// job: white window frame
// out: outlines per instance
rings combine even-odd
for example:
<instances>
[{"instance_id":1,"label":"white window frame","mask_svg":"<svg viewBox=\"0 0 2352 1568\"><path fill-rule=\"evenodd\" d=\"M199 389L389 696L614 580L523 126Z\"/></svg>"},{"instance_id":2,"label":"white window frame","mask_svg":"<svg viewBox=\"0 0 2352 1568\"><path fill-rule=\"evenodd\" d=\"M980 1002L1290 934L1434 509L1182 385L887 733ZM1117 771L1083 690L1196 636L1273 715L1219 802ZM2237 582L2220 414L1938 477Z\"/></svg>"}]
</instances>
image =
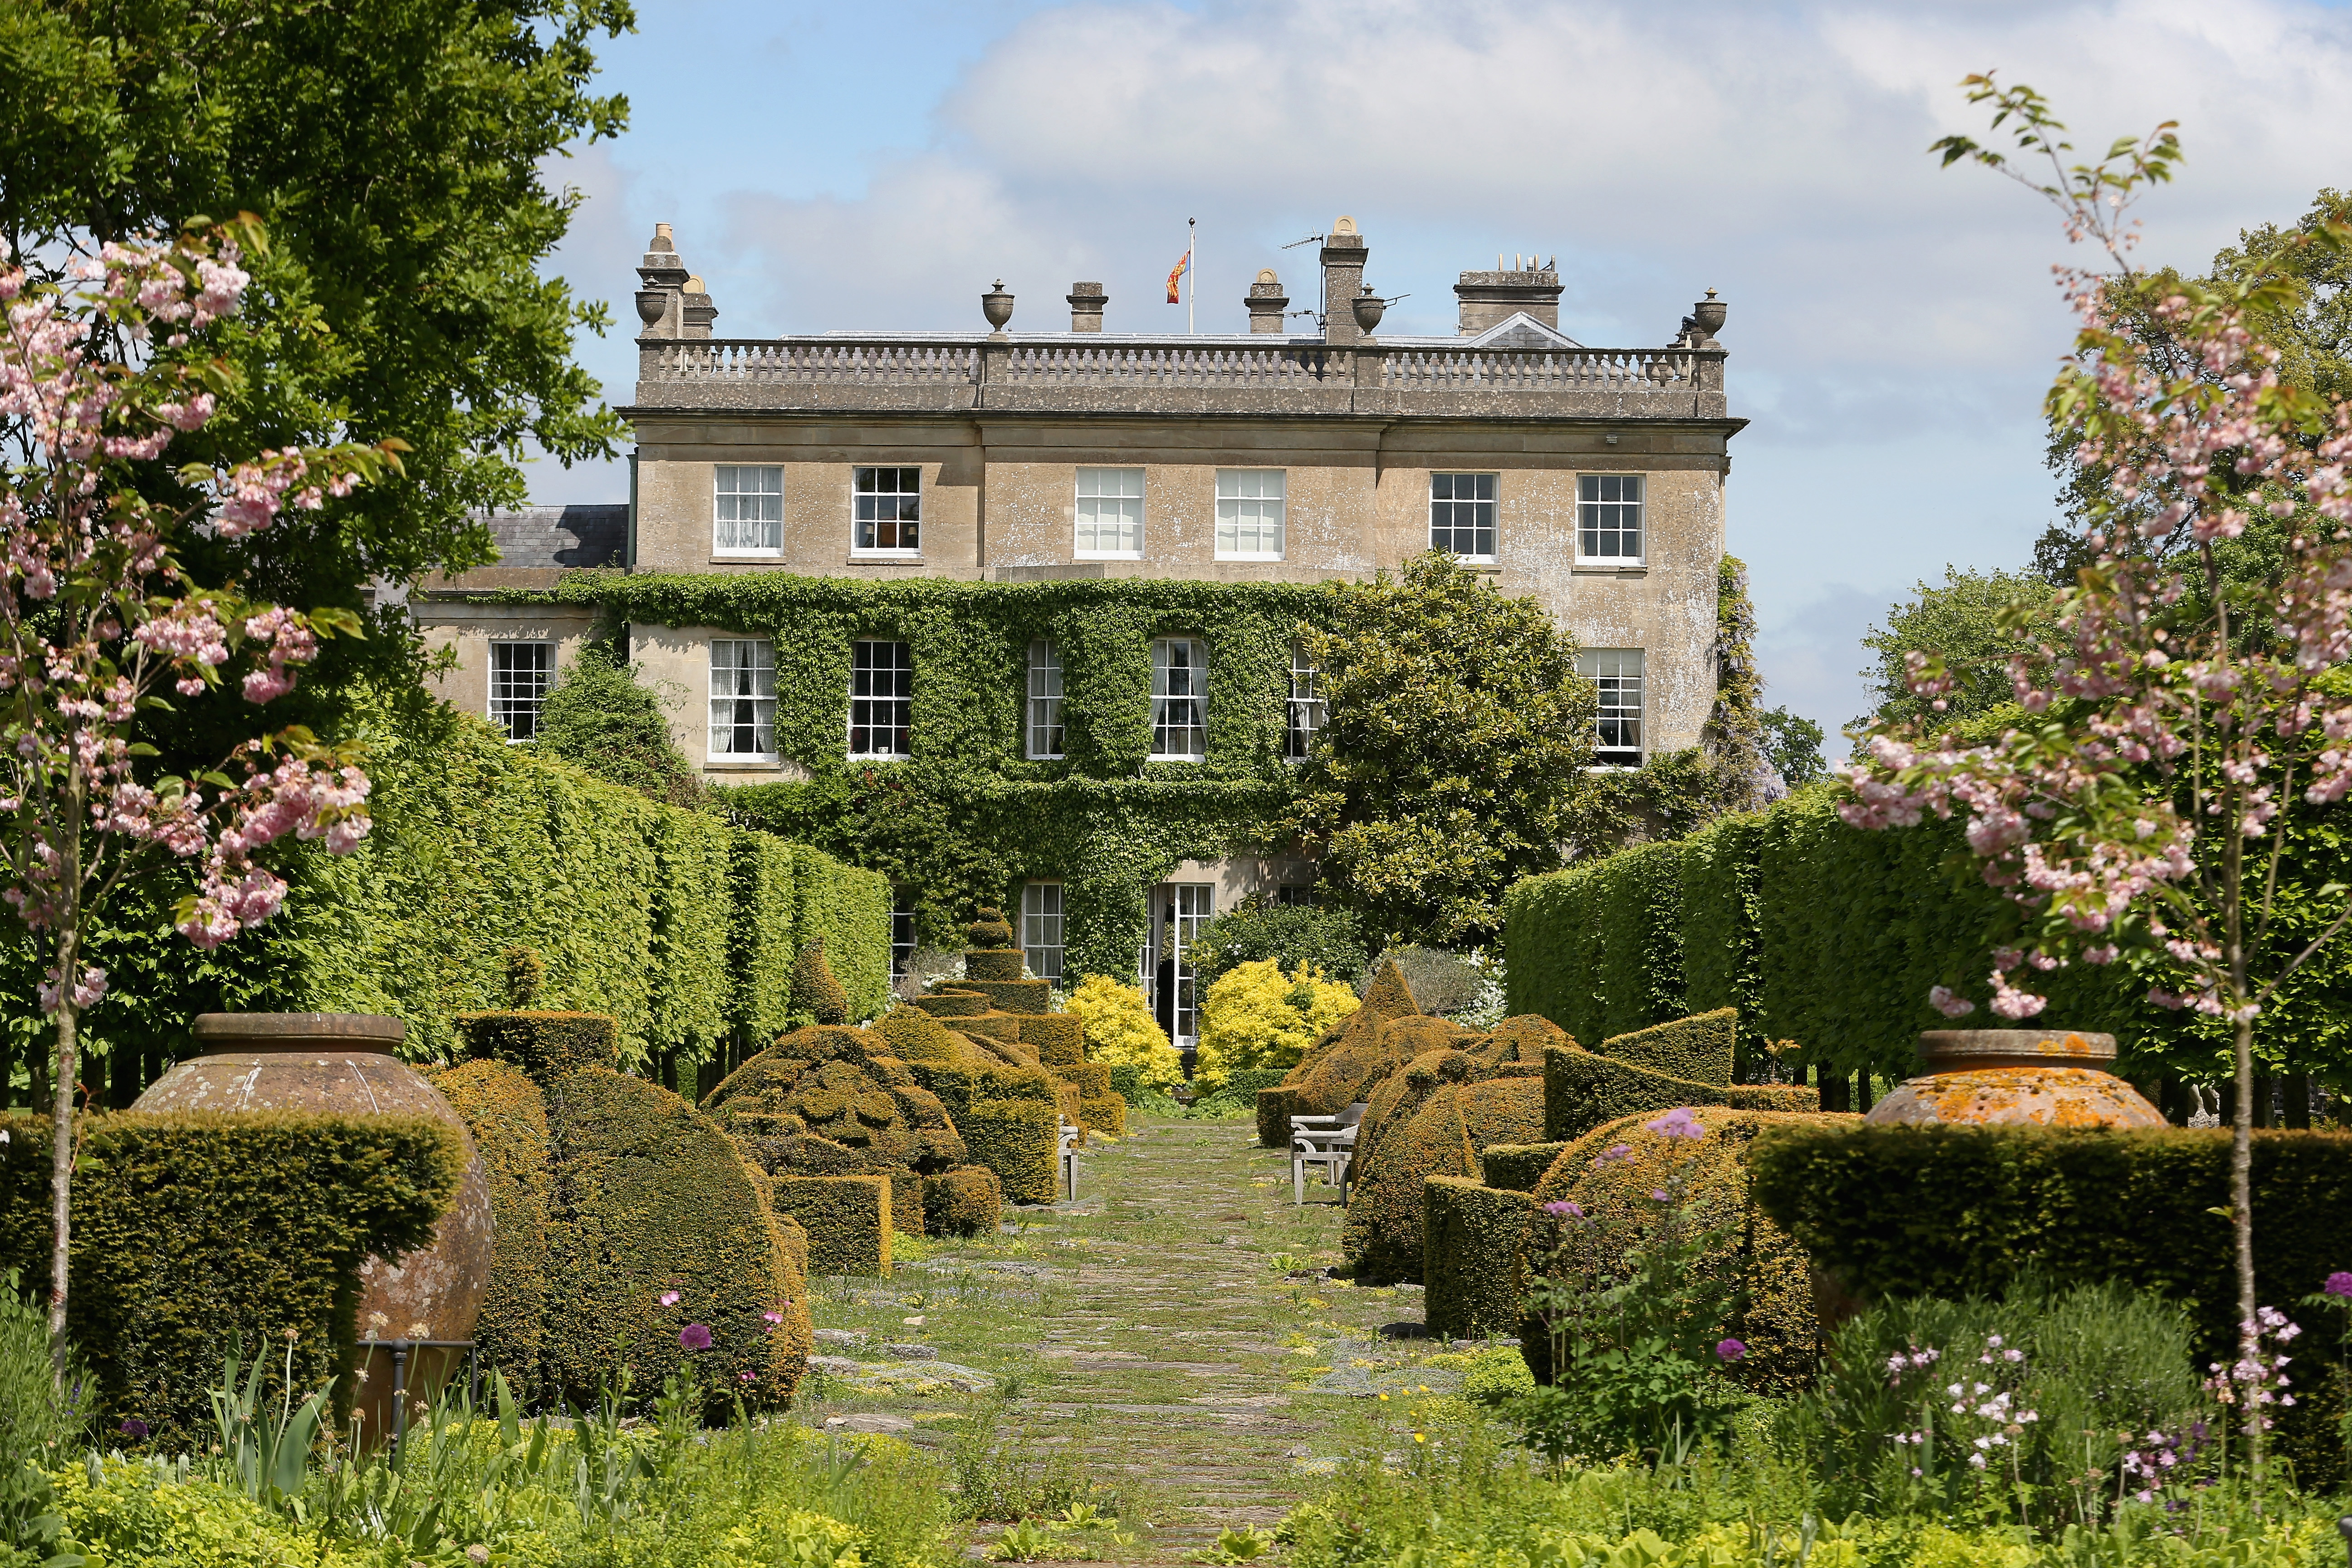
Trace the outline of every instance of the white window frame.
<instances>
[{"instance_id":1,"label":"white window frame","mask_svg":"<svg viewBox=\"0 0 2352 1568\"><path fill-rule=\"evenodd\" d=\"M1021 939L1024 960L1033 974L1060 984L1065 952L1065 884L1057 880L1030 880L1023 887Z\"/></svg>"},{"instance_id":2,"label":"white window frame","mask_svg":"<svg viewBox=\"0 0 2352 1568\"><path fill-rule=\"evenodd\" d=\"M1073 553L1076 560L1139 560L1144 558L1145 470L1140 468L1081 467L1076 469ZM1117 542L1107 546L1102 542L1104 528L1109 527ZM1104 519L1107 508L1111 521Z\"/></svg>"},{"instance_id":3,"label":"white window frame","mask_svg":"<svg viewBox=\"0 0 2352 1568\"><path fill-rule=\"evenodd\" d=\"M1577 560L1580 564L1633 567L1646 565L1646 477L1639 474L1584 474L1578 477ZM1632 508L1632 527L1637 547L1632 553L1606 554L1587 549L1588 538L1597 544L1602 533L1615 533L1622 545L1624 528L1622 508ZM1607 493L1613 485L1618 493L1612 497ZM1604 515L1603 508L1617 510ZM1623 491L1630 485L1630 497Z\"/></svg>"},{"instance_id":4,"label":"white window frame","mask_svg":"<svg viewBox=\"0 0 2352 1568\"><path fill-rule=\"evenodd\" d=\"M849 759L860 761L902 761L911 756L913 662L910 644L900 638L859 638L853 643L849 689L850 706L845 739ZM871 706L866 709L867 723L859 724L860 703L904 705L904 724L877 724L873 721L875 711ZM877 695L872 689L876 674L905 675L907 690ZM868 649L894 648L903 653L903 664L895 654L887 670L871 663L875 657ZM872 750L874 733L887 730L894 742L893 750ZM862 728L867 731L867 750L857 749L857 731ZM903 731L906 750L895 750L895 742ZM859 668L859 658L867 659L866 668ZM869 690L858 691L862 678Z\"/></svg>"},{"instance_id":5,"label":"white window frame","mask_svg":"<svg viewBox=\"0 0 2352 1568\"><path fill-rule=\"evenodd\" d=\"M1066 756L1066 738L1064 723L1064 673L1059 650L1051 638L1034 638L1029 647L1026 669L1027 694L1024 710L1025 754L1029 760L1061 760Z\"/></svg>"},{"instance_id":6,"label":"white window frame","mask_svg":"<svg viewBox=\"0 0 2352 1568\"><path fill-rule=\"evenodd\" d=\"M853 466L851 491L851 553L853 558L880 560L920 560L923 521L921 515L925 487L920 464L877 464ZM859 517L860 497L887 495L903 498L910 494L914 498L916 516L889 520L896 525L912 524L916 542L911 545L893 546L867 545L861 542L867 528L882 520ZM894 476L891 490L860 489L863 477L887 472ZM915 489L910 492L898 487L910 472L915 477ZM881 537L877 528L874 537Z\"/></svg>"},{"instance_id":7,"label":"white window frame","mask_svg":"<svg viewBox=\"0 0 2352 1568\"><path fill-rule=\"evenodd\" d=\"M772 764L779 758L774 741L775 679L773 642L761 638L713 638L709 646L707 699L707 757L712 764ZM733 750L734 742L744 724L744 704L748 702L753 750ZM722 721L721 704L729 705L734 710ZM764 750L757 744L764 737ZM727 662L721 666L722 649Z\"/></svg>"},{"instance_id":8,"label":"white window frame","mask_svg":"<svg viewBox=\"0 0 2352 1568\"><path fill-rule=\"evenodd\" d=\"M1596 763L1602 768L1635 768L1646 758L1646 674L1644 651L1638 648L1596 648L1580 650L1578 659L1579 673L1600 687L1600 702L1596 719L1596 742L1599 751L1612 754ZM1631 679L1631 703L1626 702L1625 683Z\"/></svg>"},{"instance_id":9,"label":"white window frame","mask_svg":"<svg viewBox=\"0 0 2352 1568\"><path fill-rule=\"evenodd\" d=\"M907 889L894 888L891 914L891 974L894 979L906 975L912 955L919 945L913 896Z\"/></svg>"},{"instance_id":10,"label":"white window frame","mask_svg":"<svg viewBox=\"0 0 2352 1568\"><path fill-rule=\"evenodd\" d=\"M1498 473L1433 471L1430 476L1430 549L1451 553L1457 561L1489 563L1498 559ZM1470 507L1472 521L1466 526L1475 543L1478 532L1484 532L1488 548L1483 552L1465 552L1452 549L1451 541L1464 531L1465 525L1455 520L1454 508ZM1442 546L1437 542L1440 507L1448 508L1445 528L1450 542ZM1462 481L1471 481L1472 494L1466 498L1458 493ZM1442 480L1449 494L1444 497L1437 495ZM1478 520L1483 508L1484 522Z\"/></svg>"},{"instance_id":11,"label":"white window frame","mask_svg":"<svg viewBox=\"0 0 2352 1568\"><path fill-rule=\"evenodd\" d=\"M555 669L554 644L542 639L497 639L488 644L487 716L512 745L536 741L545 700L553 683ZM535 689L525 695L515 690L511 653L522 649L534 649L536 668L520 673L535 678ZM517 718L527 718L528 733L517 734ZM504 672L499 667L501 653L509 655L509 667ZM508 688L501 693L502 679Z\"/></svg>"},{"instance_id":12,"label":"white window frame","mask_svg":"<svg viewBox=\"0 0 2352 1568\"><path fill-rule=\"evenodd\" d=\"M714 557L771 559L782 556L783 474L782 465L719 464L713 466L712 549ZM746 523L756 529L756 536L770 542L750 544L740 543ZM727 536L731 528L736 542L729 542ZM743 488L747 478L754 488Z\"/></svg>"},{"instance_id":13,"label":"white window frame","mask_svg":"<svg viewBox=\"0 0 2352 1568\"><path fill-rule=\"evenodd\" d=\"M1286 470L1280 468L1219 468L1216 472L1215 531L1215 559L1222 561L1283 561L1286 555ZM1266 531L1270 525L1272 548L1266 549ZM1245 537L1252 548L1242 547Z\"/></svg>"},{"instance_id":14,"label":"white window frame","mask_svg":"<svg viewBox=\"0 0 2352 1568\"><path fill-rule=\"evenodd\" d=\"M1209 694L1206 640L1191 637L1162 637L1152 639L1152 747L1148 761L1205 762L1207 710ZM1198 737L1199 750L1174 752L1161 749L1162 740L1172 731ZM1180 716L1178 704L1191 708L1191 723L1170 723ZM1181 666L1177 658L1180 648L1184 653ZM1181 683L1186 689L1181 693L1174 689Z\"/></svg>"},{"instance_id":15,"label":"white window frame","mask_svg":"<svg viewBox=\"0 0 2352 1568\"><path fill-rule=\"evenodd\" d=\"M1291 648L1289 689L1286 705L1285 760L1302 764L1309 756L1314 738L1326 721L1326 700L1319 694L1319 669L1309 661L1303 645L1294 642Z\"/></svg>"}]
</instances>

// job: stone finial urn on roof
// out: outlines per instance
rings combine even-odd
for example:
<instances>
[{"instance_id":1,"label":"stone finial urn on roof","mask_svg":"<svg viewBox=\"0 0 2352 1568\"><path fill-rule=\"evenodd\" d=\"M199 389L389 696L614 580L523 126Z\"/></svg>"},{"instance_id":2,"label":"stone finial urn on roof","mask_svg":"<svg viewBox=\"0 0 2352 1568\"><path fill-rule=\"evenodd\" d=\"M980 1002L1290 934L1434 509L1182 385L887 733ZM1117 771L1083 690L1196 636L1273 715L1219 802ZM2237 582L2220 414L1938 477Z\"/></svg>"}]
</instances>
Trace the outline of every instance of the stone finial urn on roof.
<instances>
[{"instance_id":1,"label":"stone finial urn on roof","mask_svg":"<svg viewBox=\"0 0 2352 1568\"><path fill-rule=\"evenodd\" d=\"M1925 1074L1906 1080L1874 1106L1864 1119L1865 1125L1938 1124L1971 1126L2160 1127L2167 1124L2162 1113L2126 1082L2105 1069L2116 1058L2116 1042L2112 1035L2051 1028L1931 1031L1921 1034L1919 1045Z\"/></svg>"}]
</instances>

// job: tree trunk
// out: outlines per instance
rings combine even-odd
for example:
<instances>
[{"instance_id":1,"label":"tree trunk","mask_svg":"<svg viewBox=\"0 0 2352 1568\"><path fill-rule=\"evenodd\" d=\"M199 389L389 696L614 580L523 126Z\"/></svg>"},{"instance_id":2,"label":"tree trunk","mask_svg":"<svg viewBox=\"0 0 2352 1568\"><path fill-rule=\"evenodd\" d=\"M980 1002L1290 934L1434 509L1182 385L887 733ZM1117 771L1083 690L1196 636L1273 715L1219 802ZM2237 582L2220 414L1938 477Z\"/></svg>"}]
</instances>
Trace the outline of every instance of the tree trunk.
<instances>
[{"instance_id":1,"label":"tree trunk","mask_svg":"<svg viewBox=\"0 0 2352 1568\"><path fill-rule=\"evenodd\" d=\"M2235 1247L2240 1363L2251 1363L2258 1352L2257 1306L2253 1257L2251 1183L2251 1144L2254 1089L2252 1050L2252 1019L2242 1016L2236 1024L2235 1063L2237 1089L2231 1162L2231 1203ZM2242 1386L2250 1469L2257 1488L2261 1484L2263 1447L2262 1406L2252 1403L2252 1389Z\"/></svg>"},{"instance_id":2,"label":"tree trunk","mask_svg":"<svg viewBox=\"0 0 2352 1568\"><path fill-rule=\"evenodd\" d=\"M77 1016L71 995L71 969L60 964L62 995L57 1014L56 1087L51 1101L53 1226L49 1327L53 1380L58 1391L63 1392L67 1347L66 1330L70 1238L70 1185L75 1155L73 1105L78 1060ZM61 958L71 950L71 942L60 944Z\"/></svg>"}]
</instances>

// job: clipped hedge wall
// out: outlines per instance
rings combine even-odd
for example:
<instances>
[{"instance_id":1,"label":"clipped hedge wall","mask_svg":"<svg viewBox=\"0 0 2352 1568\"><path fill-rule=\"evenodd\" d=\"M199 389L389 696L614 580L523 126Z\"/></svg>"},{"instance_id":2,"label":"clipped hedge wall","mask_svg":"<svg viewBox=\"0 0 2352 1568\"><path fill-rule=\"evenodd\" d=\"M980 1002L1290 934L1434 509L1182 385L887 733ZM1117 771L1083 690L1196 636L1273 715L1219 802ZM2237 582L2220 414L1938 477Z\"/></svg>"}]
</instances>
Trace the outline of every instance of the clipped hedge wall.
<instances>
[{"instance_id":1,"label":"clipped hedge wall","mask_svg":"<svg viewBox=\"0 0 2352 1568\"><path fill-rule=\"evenodd\" d=\"M891 1272L892 1179L886 1175L799 1176L778 1174L771 1178L776 1212L790 1215L806 1234L807 1268L813 1276L883 1276Z\"/></svg>"},{"instance_id":2,"label":"clipped hedge wall","mask_svg":"<svg viewBox=\"0 0 2352 1568\"><path fill-rule=\"evenodd\" d=\"M539 1380L544 1344L544 1318L549 1288L549 1235L551 1187L550 1133L542 1092L522 1068L507 1060L473 1060L434 1075L434 1084L467 1123L488 1176L493 1223L490 1277L475 1332L477 1352L483 1364L505 1371L518 1396L534 1405L543 1397Z\"/></svg>"},{"instance_id":3,"label":"clipped hedge wall","mask_svg":"<svg viewBox=\"0 0 2352 1568\"><path fill-rule=\"evenodd\" d=\"M922 1197L927 1233L937 1236L993 1235L1001 1226L1003 1194L1002 1184L992 1172L983 1166L973 1165L923 1178Z\"/></svg>"},{"instance_id":4,"label":"clipped hedge wall","mask_svg":"<svg viewBox=\"0 0 2352 1568\"><path fill-rule=\"evenodd\" d=\"M1597 1054L1675 1079L1719 1087L1734 1084L1737 1014L1726 1008L1671 1021L1604 1040Z\"/></svg>"},{"instance_id":5,"label":"clipped hedge wall","mask_svg":"<svg viewBox=\"0 0 2352 1568\"><path fill-rule=\"evenodd\" d=\"M973 1160L994 1173L1001 1182L1004 1201L1025 1204L1052 1204L1058 1196L1058 1141L1060 1112L1055 1102L1028 1099L1002 1099L976 1101L957 1121Z\"/></svg>"},{"instance_id":6,"label":"clipped hedge wall","mask_svg":"<svg viewBox=\"0 0 2352 1568\"><path fill-rule=\"evenodd\" d=\"M1475 1180L1482 1173L1478 1156L1490 1144L1524 1144L1542 1135L1545 1120L1545 1084L1536 1076L1514 1076L1458 1082L1433 1082L1421 1097L1408 1094L1388 1119L1394 1126L1381 1128L1376 1147L1351 1172L1351 1191L1344 1237L1346 1256L1362 1279L1422 1280L1424 1253L1423 1184L1439 1174ZM1408 1079L1433 1073L1434 1062L1424 1057L1397 1077Z\"/></svg>"},{"instance_id":7,"label":"clipped hedge wall","mask_svg":"<svg viewBox=\"0 0 2352 1568\"><path fill-rule=\"evenodd\" d=\"M396 1256L425 1242L460 1185L465 1158L460 1143L443 1125L425 1119L289 1114L124 1112L81 1121L75 1181L68 1334L90 1353L106 1416L146 1421L158 1452L194 1451L215 1436L209 1394L229 1350L263 1358L273 1391L284 1374L287 1331L293 1331L293 1378L299 1391L337 1376L339 1422L349 1411L360 1266L371 1256ZM50 1126L45 1118L0 1117L0 1268L19 1269L26 1289L47 1293L50 1254Z\"/></svg>"},{"instance_id":8,"label":"clipped hedge wall","mask_svg":"<svg viewBox=\"0 0 2352 1568\"><path fill-rule=\"evenodd\" d=\"M1568 1144L1560 1142L1523 1144L1495 1144L1486 1149L1479 1158L1486 1185L1529 1194Z\"/></svg>"},{"instance_id":9,"label":"clipped hedge wall","mask_svg":"<svg viewBox=\"0 0 2352 1568\"><path fill-rule=\"evenodd\" d=\"M609 1016L591 1013L525 1011L462 1015L455 1020L464 1056L477 1060L494 1059L509 1064L544 1086L569 1073L590 1067L618 1068L619 1040L615 1021Z\"/></svg>"},{"instance_id":10,"label":"clipped hedge wall","mask_svg":"<svg viewBox=\"0 0 2352 1568\"><path fill-rule=\"evenodd\" d=\"M773 1407L788 1400L804 1370L812 1337L803 1279L793 1267L761 1178L713 1120L656 1085L602 1068L564 1076L546 1093L552 1163L545 1374L548 1387L580 1408L591 1407L624 1362L633 1370L636 1401L647 1402L690 1352L718 1415L739 1390L753 1407ZM709 1326L714 1342L709 1351L685 1352L677 1335L694 1322ZM681 1293L674 1307L659 1303L664 1288ZM781 1326L765 1321L768 1312L782 1313Z\"/></svg>"},{"instance_id":11,"label":"clipped hedge wall","mask_svg":"<svg viewBox=\"0 0 2352 1568\"><path fill-rule=\"evenodd\" d=\"M1545 1051L1545 1140L1554 1142L1577 1139L1602 1123L1637 1113L1655 1114L1678 1106L1723 1106L1735 1109L1784 1112L1818 1110L1819 1090L1808 1087L1770 1085L1719 1086L1681 1079L1570 1047L1552 1047Z\"/></svg>"},{"instance_id":12,"label":"clipped hedge wall","mask_svg":"<svg viewBox=\"0 0 2352 1568\"><path fill-rule=\"evenodd\" d=\"M1518 1334L1525 1290L1525 1237L1536 1200L1526 1191L1483 1184L1468 1176L1432 1175L1423 1184L1422 1226L1425 1248L1422 1274L1425 1288L1425 1321L1432 1336L1451 1339Z\"/></svg>"},{"instance_id":13,"label":"clipped hedge wall","mask_svg":"<svg viewBox=\"0 0 2352 1568\"><path fill-rule=\"evenodd\" d=\"M2236 1299L2228 1204L2229 1131L2225 1131L1934 1127L1789 1128L1758 1142L1752 1156L1758 1203L1859 1296L1999 1294L2028 1267L2057 1287L2107 1281L2155 1291L2187 1307L2208 1353L2225 1355L2233 1342ZM2347 1215L2352 1215L2352 1133L2257 1130L2252 1138L2255 1270L2263 1301L2288 1308L2347 1264Z\"/></svg>"},{"instance_id":14,"label":"clipped hedge wall","mask_svg":"<svg viewBox=\"0 0 2352 1568\"><path fill-rule=\"evenodd\" d=\"M1087 1061L1083 1019L1069 1013L1038 1013L1021 1017L1018 1038L1024 1044L1036 1047L1040 1063L1050 1068L1061 1068Z\"/></svg>"},{"instance_id":15,"label":"clipped hedge wall","mask_svg":"<svg viewBox=\"0 0 2352 1568\"><path fill-rule=\"evenodd\" d=\"M794 846L764 832L736 835L733 854L733 920L730 933L729 1023L752 1041L772 1040L790 1027L793 963L799 949L796 854Z\"/></svg>"}]
</instances>

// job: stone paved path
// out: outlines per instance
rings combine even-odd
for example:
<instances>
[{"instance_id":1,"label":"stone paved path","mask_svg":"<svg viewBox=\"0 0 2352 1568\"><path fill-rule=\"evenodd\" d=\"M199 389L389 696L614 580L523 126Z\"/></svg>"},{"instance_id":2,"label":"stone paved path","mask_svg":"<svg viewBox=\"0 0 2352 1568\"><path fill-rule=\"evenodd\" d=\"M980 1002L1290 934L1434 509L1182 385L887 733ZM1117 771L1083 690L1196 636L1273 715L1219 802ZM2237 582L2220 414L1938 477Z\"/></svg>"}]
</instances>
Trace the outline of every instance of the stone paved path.
<instances>
[{"instance_id":1,"label":"stone paved path","mask_svg":"<svg viewBox=\"0 0 2352 1568\"><path fill-rule=\"evenodd\" d=\"M1272 1527L1329 1461L1373 1437L1387 1406L1367 1396L1375 1386L1445 1383L1457 1374L1423 1360L1447 1348L1379 1331L1422 1318L1417 1289L1357 1289L1316 1273L1339 1262L1340 1214L1330 1188L1310 1187L1307 1205L1293 1209L1286 1158L1257 1149L1245 1121L1140 1123L1125 1142L1092 1145L1083 1158L1077 1203L1008 1213L1008 1233L966 1244L918 1243L889 1279L822 1280L814 1292L821 1355L835 1358L807 1418L850 1430L888 1430L931 1447L951 1445L990 1397L945 1385L965 1368L999 1379L1003 1426L1029 1462L1075 1464L1119 1494L1126 1521L1150 1521L1128 1558L1162 1561L1209 1543L1228 1526ZM918 1345L940 1363L884 1349Z\"/></svg>"}]
</instances>

